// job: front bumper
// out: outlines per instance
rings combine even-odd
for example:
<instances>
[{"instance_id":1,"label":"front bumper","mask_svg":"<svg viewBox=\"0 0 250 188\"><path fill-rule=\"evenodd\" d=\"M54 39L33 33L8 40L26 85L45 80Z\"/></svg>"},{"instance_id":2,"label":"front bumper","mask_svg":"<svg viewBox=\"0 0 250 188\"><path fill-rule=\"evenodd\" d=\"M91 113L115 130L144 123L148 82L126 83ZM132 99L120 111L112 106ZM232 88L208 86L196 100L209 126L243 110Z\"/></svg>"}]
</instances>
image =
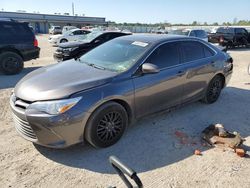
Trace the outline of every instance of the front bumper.
<instances>
[{"instance_id":1,"label":"front bumper","mask_svg":"<svg viewBox=\"0 0 250 188\"><path fill-rule=\"evenodd\" d=\"M57 52L56 50L56 53L55 51L53 56L55 60L59 62L64 61L71 59L73 58L70 56L66 56L62 54L64 53L60 52Z\"/></svg>"},{"instance_id":2,"label":"front bumper","mask_svg":"<svg viewBox=\"0 0 250 188\"><path fill-rule=\"evenodd\" d=\"M87 117L89 117L89 112L80 112L78 108L75 109L73 108L66 112L62 114L58 115L50 115L45 113L39 112L33 110L25 109L16 104L16 98L13 94L10 99L10 104L16 129L19 134L25 139L40 145L52 148L64 148L83 141L84 128L87 121Z\"/></svg>"}]
</instances>

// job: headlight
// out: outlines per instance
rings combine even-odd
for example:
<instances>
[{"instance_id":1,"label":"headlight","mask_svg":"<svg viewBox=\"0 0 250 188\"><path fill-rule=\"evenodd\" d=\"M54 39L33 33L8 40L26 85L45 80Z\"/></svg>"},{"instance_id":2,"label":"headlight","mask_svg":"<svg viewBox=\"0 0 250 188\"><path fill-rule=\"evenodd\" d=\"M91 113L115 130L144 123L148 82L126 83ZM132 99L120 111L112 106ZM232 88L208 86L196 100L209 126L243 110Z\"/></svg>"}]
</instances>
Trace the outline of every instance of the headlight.
<instances>
[{"instance_id":1,"label":"headlight","mask_svg":"<svg viewBox=\"0 0 250 188\"><path fill-rule=\"evenodd\" d=\"M83 97L79 97L75 98L62 100L49 101L43 102L36 102L29 105L28 109L33 109L37 110L41 112L45 112L49 114L54 115L61 114L67 111L77 104L81 99Z\"/></svg>"}]
</instances>

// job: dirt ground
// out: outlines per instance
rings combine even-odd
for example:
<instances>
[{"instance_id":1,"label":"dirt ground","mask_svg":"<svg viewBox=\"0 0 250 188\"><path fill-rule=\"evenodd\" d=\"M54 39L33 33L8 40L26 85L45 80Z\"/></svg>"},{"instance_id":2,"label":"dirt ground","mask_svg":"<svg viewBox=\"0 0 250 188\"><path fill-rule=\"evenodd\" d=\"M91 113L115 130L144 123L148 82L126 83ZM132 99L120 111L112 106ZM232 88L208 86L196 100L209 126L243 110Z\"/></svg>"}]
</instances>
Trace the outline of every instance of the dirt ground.
<instances>
[{"instance_id":1,"label":"dirt ground","mask_svg":"<svg viewBox=\"0 0 250 188\"><path fill-rule=\"evenodd\" d=\"M64 150L55 150L36 146L20 137L14 128L8 101L11 91L17 82L25 75L38 67L54 63L52 56L54 49L47 42L48 35L38 36L41 49L41 58L25 63L25 69L21 74L13 76L0 75L0 187L106 187L113 185L124 188L124 185L109 164L107 159L111 155L115 155L137 171L145 187L241 187L250 188L250 157L240 158L233 151L220 148L213 148L202 146L199 136L202 130L211 123L223 123L227 129L238 132L246 138L245 147L250 151L250 77L247 73L247 67L250 62L250 50L244 49L231 50L230 54L234 59L234 73L228 86L224 89L220 98L215 104L207 105L197 102L170 112L164 112L141 120L129 128L121 140L115 145L109 148L96 150L87 144L80 144ZM192 155L195 149L201 149L203 156ZM179 138L180 131L186 135L184 140Z\"/></svg>"}]
</instances>

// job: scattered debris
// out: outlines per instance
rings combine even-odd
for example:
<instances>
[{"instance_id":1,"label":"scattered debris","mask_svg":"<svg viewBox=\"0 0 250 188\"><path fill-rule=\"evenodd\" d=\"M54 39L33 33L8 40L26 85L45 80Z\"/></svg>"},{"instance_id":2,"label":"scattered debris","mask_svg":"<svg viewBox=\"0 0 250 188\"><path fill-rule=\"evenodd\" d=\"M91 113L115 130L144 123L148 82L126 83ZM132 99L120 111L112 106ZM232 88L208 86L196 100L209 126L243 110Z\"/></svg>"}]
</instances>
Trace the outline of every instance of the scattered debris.
<instances>
[{"instance_id":1,"label":"scattered debris","mask_svg":"<svg viewBox=\"0 0 250 188\"><path fill-rule=\"evenodd\" d=\"M201 156L202 154L203 153L199 150L195 150L194 153L196 155L197 155Z\"/></svg>"},{"instance_id":2,"label":"scattered debris","mask_svg":"<svg viewBox=\"0 0 250 188\"><path fill-rule=\"evenodd\" d=\"M227 131L222 124L212 124L206 128L202 133L202 139L204 139L207 143L211 145L211 146L220 145L234 149L238 156L243 157L244 157L246 153L245 150L240 148L240 147L245 140L245 139L241 137L239 133L235 132L232 133Z\"/></svg>"},{"instance_id":3,"label":"scattered debris","mask_svg":"<svg viewBox=\"0 0 250 188\"><path fill-rule=\"evenodd\" d=\"M241 157L244 157L246 153L244 149L240 148L236 148L235 151L236 154Z\"/></svg>"}]
</instances>

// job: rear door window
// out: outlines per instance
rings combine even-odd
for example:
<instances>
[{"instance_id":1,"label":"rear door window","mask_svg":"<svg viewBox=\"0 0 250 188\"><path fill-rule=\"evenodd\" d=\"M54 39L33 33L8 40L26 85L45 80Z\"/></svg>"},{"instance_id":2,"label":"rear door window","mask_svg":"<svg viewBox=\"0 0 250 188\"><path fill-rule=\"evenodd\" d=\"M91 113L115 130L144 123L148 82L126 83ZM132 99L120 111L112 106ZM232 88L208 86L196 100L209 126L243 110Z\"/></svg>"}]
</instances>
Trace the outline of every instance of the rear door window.
<instances>
[{"instance_id":1,"label":"rear door window","mask_svg":"<svg viewBox=\"0 0 250 188\"><path fill-rule=\"evenodd\" d=\"M236 34L247 34L247 31L245 29L241 28L236 28L235 30Z\"/></svg>"},{"instance_id":2,"label":"rear door window","mask_svg":"<svg viewBox=\"0 0 250 188\"><path fill-rule=\"evenodd\" d=\"M203 30L197 30L195 31L196 37L201 38L206 38L207 36L206 32Z\"/></svg>"},{"instance_id":3,"label":"rear door window","mask_svg":"<svg viewBox=\"0 0 250 188\"><path fill-rule=\"evenodd\" d=\"M181 42L182 59L183 62L188 62L195 61L201 59L205 57L204 51L204 47L203 46L200 42L192 41L184 41L186 42Z\"/></svg>"},{"instance_id":4,"label":"rear door window","mask_svg":"<svg viewBox=\"0 0 250 188\"><path fill-rule=\"evenodd\" d=\"M73 32L73 35L82 35L82 34L81 30L77 30Z\"/></svg>"},{"instance_id":5,"label":"rear door window","mask_svg":"<svg viewBox=\"0 0 250 188\"><path fill-rule=\"evenodd\" d=\"M179 42L173 42L171 43L163 44L154 51L147 60L146 62L149 63L151 63L157 66L158 66L159 69L163 69L166 68L180 64L179 44Z\"/></svg>"},{"instance_id":6,"label":"rear door window","mask_svg":"<svg viewBox=\"0 0 250 188\"><path fill-rule=\"evenodd\" d=\"M206 46L202 44L203 45L205 57L211 57L215 55L215 52L213 50Z\"/></svg>"},{"instance_id":7,"label":"rear door window","mask_svg":"<svg viewBox=\"0 0 250 188\"><path fill-rule=\"evenodd\" d=\"M196 37L196 35L194 31L191 31L189 35L189 36L194 37Z\"/></svg>"},{"instance_id":8,"label":"rear door window","mask_svg":"<svg viewBox=\"0 0 250 188\"><path fill-rule=\"evenodd\" d=\"M29 25L17 23L3 23L1 24L0 25L0 31L1 35L6 36L14 36L12 35L19 36L23 36L32 35L32 33L29 27L27 26Z\"/></svg>"}]
</instances>

